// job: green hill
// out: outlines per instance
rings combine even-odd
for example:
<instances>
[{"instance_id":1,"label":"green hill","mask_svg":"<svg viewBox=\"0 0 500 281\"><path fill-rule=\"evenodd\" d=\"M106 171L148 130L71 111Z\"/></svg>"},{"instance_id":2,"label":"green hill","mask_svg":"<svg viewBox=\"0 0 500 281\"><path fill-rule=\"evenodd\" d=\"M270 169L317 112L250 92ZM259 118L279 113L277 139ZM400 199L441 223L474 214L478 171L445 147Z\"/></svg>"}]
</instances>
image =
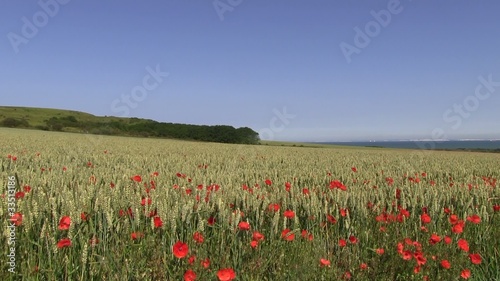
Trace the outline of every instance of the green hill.
<instances>
[{"instance_id":1,"label":"green hill","mask_svg":"<svg viewBox=\"0 0 500 281\"><path fill-rule=\"evenodd\" d=\"M0 127L35 129L50 131L55 131L112 135L168 138L215 142L230 143L234 143L255 144L259 142L258 133L247 127L235 128L231 126L221 125L212 126L202 125L195 125L159 122L153 120L137 118L126 118L102 116L96 116L84 112L56 109L21 107L14 107L0 106Z\"/></svg>"}]
</instances>

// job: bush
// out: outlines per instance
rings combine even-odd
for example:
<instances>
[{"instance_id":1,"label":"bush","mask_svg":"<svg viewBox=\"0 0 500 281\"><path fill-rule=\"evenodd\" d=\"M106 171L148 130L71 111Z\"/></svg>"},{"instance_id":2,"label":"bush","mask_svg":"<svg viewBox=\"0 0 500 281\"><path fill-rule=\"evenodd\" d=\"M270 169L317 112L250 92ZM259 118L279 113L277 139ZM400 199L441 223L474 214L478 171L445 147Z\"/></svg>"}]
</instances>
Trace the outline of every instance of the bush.
<instances>
[{"instance_id":1,"label":"bush","mask_svg":"<svg viewBox=\"0 0 500 281\"><path fill-rule=\"evenodd\" d=\"M22 119L9 118L5 118L1 123L3 127L15 128L22 127L29 127L29 123L26 120Z\"/></svg>"}]
</instances>

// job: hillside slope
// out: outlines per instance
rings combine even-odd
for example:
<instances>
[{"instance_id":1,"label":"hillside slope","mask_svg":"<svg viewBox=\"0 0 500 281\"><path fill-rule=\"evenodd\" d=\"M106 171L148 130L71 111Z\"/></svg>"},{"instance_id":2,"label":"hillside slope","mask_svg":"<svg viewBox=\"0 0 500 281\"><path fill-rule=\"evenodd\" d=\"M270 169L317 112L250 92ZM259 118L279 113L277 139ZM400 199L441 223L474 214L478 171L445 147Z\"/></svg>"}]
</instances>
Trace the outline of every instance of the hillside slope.
<instances>
[{"instance_id":1,"label":"hillside slope","mask_svg":"<svg viewBox=\"0 0 500 281\"><path fill-rule=\"evenodd\" d=\"M96 116L88 113L76 111L57 109L22 107L12 107L0 106L0 127L20 128L82 133L129 136L156 137L228 143L233 143L256 144L259 140L258 133L247 127L235 128L231 126L221 125L212 126L169 123L158 122L153 120L137 118L126 118L102 116Z\"/></svg>"}]
</instances>

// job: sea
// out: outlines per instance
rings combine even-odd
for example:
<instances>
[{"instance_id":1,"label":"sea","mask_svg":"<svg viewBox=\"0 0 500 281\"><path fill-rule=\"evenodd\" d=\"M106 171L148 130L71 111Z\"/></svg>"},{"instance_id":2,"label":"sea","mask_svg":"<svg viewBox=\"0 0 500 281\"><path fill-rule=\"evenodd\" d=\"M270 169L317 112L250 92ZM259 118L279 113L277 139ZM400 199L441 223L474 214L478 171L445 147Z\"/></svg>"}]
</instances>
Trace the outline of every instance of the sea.
<instances>
[{"instance_id":1,"label":"sea","mask_svg":"<svg viewBox=\"0 0 500 281\"><path fill-rule=\"evenodd\" d=\"M396 148L409 149L434 149L445 150L450 149L454 150L459 149L486 149L491 150L500 149L500 140L461 140L439 141L435 141L431 140L427 141L422 141L379 141L357 142L323 142L323 144L327 144L344 145L351 146L374 147Z\"/></svg>"}]
</instances>

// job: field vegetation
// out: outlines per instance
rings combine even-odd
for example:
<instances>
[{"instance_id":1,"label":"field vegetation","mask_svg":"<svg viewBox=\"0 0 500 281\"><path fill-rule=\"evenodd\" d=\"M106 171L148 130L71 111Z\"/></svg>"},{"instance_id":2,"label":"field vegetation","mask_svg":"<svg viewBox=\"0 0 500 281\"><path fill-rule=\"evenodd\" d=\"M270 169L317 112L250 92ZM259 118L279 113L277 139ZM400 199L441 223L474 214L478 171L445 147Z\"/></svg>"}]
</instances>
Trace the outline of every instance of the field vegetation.
<instances>
[{"instance_id":1,"label":"field vegetation","mask_svg":"<svg viewBox=\"0 0 500 281\"><path fill-rule=\"evenodd\" d=\"M418 151L372 148L358 148L225 144L156 139L89 135L0 128L0 216L5 226L0 237L1 280L100 280L466 280L500 280L500 192L497 180L500 176L500 154L491 153ZM15 213L9 212L8 178L16 177ZM15 271L11 274L8 255L12 251L10 223L15 224Z\"/></svg>"}]
</instances>

